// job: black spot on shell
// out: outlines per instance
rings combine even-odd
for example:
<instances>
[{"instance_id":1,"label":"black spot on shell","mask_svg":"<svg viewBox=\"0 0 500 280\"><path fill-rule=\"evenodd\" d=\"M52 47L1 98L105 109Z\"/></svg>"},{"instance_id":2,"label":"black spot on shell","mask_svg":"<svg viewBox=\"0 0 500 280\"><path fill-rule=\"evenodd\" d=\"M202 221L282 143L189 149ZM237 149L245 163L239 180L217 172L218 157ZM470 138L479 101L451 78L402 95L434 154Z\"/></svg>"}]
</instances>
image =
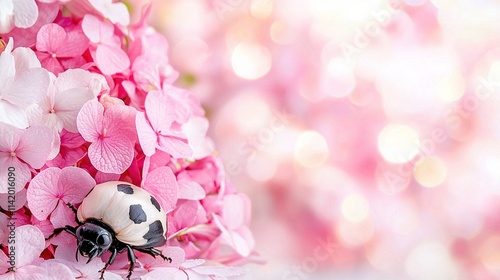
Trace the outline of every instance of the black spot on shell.
<instances>
[{"instance_id":1,"label":"black spot on shell","mask_svg":"<svg viewBox=\"0 0 500 280\"><path fill-rule=\"evenodd\" d=\"M117 186L117 190L120 192L122 192L126 194L133 194L134 192L134 191L131 185L127 184L118 184Z\"/></svg>"},{"instance_id":2,"label":"black spot on shell","mask_svg":"<svg viewBox=\"0 0 500 280\"><path fill-rule=\"evenodd\" d=\"M160 220L156 220L156 221L150 224L148 232L143 236L143 238L148 240L148 244L151 239L156 238L160 236L163 237L163 228L162 224Z\"/></svg>"},{"instance_id":3,"label":"black spot on shell","mask_svg":"<svg viewBox=\"0 0 500 280\"><path fill-rule=\"evenodd\" d=\"M134 204L136 205L131 205L129 209L129 217L135 224L139 224L146 221L147 220L147 216L145 212L143 210L141 205L139 204Z\"/></svg>"},{"instance_id":4,"label":"black spot on shell","mask_svg":"<svg viewBox=\"0 0 500 280\"><path fill-rule=\"evenodd\" d=\"M150 198L151 202L160 213L161 209L161 208L157 200L152 196Z\"/></svg>"}]
</instances>

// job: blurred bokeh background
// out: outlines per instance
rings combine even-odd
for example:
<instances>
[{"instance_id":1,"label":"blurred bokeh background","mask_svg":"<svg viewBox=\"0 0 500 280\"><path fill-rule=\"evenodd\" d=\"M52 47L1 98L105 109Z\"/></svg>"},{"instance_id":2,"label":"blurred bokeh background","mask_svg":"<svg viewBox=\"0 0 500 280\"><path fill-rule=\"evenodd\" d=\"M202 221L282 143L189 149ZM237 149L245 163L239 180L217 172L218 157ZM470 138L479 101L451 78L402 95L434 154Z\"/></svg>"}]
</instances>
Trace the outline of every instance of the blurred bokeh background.
<instances>
[{"instance_id":1,"label":"blurred bokeh background","mask_svg":"<svg viewBox=\"0 0 500 280\"><path fill-rule=\"evenodd\" d=\"M154 1L151 23L169 38L171 64L181 73L177 83L199 95L211 121L209 132L233 182L251 197L253 205L252 229L255 233L256 249L267 263L263 265L248 265L255 279L421 279L425 280L500 279L500 0L173 0Z\"/></svg>"}]
</instances>

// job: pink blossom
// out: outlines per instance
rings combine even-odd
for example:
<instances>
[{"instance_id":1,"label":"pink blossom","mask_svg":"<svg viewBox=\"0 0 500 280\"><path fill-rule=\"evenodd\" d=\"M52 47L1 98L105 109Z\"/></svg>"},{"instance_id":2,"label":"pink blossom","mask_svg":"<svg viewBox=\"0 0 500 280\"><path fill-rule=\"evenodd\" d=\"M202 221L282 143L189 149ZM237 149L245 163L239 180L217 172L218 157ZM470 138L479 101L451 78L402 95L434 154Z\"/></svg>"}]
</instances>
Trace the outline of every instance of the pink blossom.
<instances>
[{"instance_id":1,"label":"pink blossom","mask_svg":"<svg viewBox=\"0 0 500 280\"><path fill-rule=\"evenodd\" d=\"M15 181L16 192L20 191L31 178L31 173L30 168L41 168L45 163L52 147L53 135L52 130L44 126L35 126L24 129L19 129L10 125L0 122L0 148L0 168L7 171L9 166L15 168L16 183ZM9 186L5 183L0 185L0 193L7 193ZM1 182L7 182L8 172L1 172L0 179Z\"/></svg>"},{"instance_id":2,"label":"pink blossom","mask_svg":"<svg viewBox=\"0 0 500 280\"><path fill-rule=\"evenodd\" d=\"M122 49L119 37L114 35L114 26L109 22L103 21L94 16L89 14L84 17L82 23L82 28L84 33L91 42L91 46L90 50L95 63L104 75L112 75L123 71L129 68L130 64L130 61L127 55Z\"/></svg>"},{"instance_id":3,"label":"pink blossom","mask_svg":"<svg viewBox=\"0 0 500 280\"><path fill-rule=\"evenodd\" d=\"M78 132L76 122L77 114L86 102L94 98L93 92L87 87L83 86L81 82L72 82L72 77L77 76L84 77L84 75L87 71L80 69L74 69L61 73L55 80L52 87L50 87L47 95L43 101L39 104L42 110L42 123L54 129L59 132L64 128L70 132Z\"/></svg>"},{"instance_id":4,"label":"pink blossom","mask_svg":"<svg viewBox=\"0 0 500 280\"><path fill-rule=\"evenodd\" d=\"M133 123L136 112L133 108L121 105L114 105L105 110L103 106L97 100L90 100L82 108L77 117L77 123L78 129L82 136L85 140L92 143L89 147L88 154L91 162L96 169L103 172L121 174L130 166L134 157L134 145L137 137Z\"/></svg>"},{"instance_id":5,"label":"pink blossom","mask_svg":"<svg viewBox=\"0 0 500 280\"><path fill-rule=\"evenodd\" d=\"M38 9L36 4L34 0L6 0L0 2L0 34L5 34L12 30L14 27L27 28L34 24L38 16Z\"/></svg>"},{"instance_id":6,"label":"pink blossom","mask_svg":"<svg viewBox=\"0 0 500 280\"><path fill-rule=\"evenodd\" d=\"M86 61L81 57L88 47L89 41L83 32L80 26L70 27L68 31L59 25L54 23L52 23L42 27L37 34L37 41L36 43L37 55L40 60L42 65L47 69L57 75L62 72L70 66L75 67L83 65Z\"/></svg>"},{"instance_id":7,"label":"pink blossom","mask_svg":"<svg viewBox=\"0 0 500 280\"><path fill-rule=\"evenodd\" d=\"M46 69L40 68L40 64L32 50L27 48L17 48L12 52L13 42L11 38L8 43L5 50L0 55L0 91L0 121L10 124L19 128L26 128L28 124L27 108L40 101L46 94L50 81L49 75Z\"/></svg>"},{"instance_id":8,"label":"pink blossom","mask_svg":"<svg viewBox=\"0 0 500 280\"><path fill-rule=\"evenodd\" d=\"M159 91L152 91L146 96L145 109L145 113L139 112L136 118L136 125L140 144L146 156L152 156L157 148L177 158L188 157L192 155L192 151L188 144L185 135L181 132L181 127L177 120L182 120L187 119L186 114L190 114L171 96Z\"/></svg>"},{"instance_id":9,"label":"pink blossom","mask_svg":"<svg viewBox=\"0 0 500 280\"><path fill-rule=\"evenodd\" d=\"M33 216L40 220L46 220L50 214L50 220L55 227L63 227L69 224L75 224L74 218L74 214L70 208L65 204L70 203L74 205L81 202L85 196L96 184L94 179L84 170L76 167L68 167L61 169L55 167L51 167L42 171L36 176L32 180L29 185L27 195L28 205L32 212Z\"/></svg>"}]
</instances>

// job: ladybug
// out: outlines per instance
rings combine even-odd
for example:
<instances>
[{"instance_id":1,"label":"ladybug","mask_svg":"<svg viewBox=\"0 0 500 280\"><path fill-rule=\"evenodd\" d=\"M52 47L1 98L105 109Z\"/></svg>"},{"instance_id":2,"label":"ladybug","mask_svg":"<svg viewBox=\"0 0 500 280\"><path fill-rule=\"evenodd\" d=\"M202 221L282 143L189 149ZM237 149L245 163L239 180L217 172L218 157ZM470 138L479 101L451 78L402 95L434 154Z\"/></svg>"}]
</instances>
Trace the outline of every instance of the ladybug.
<instances>
[{"instance_id":1,"label":"ladybug","mask_svg":"<svg viewBox=\"0 0 500 280\"><path fill-rule=\"evenodd\" d=\"M130 265L128 271L127 279L130 279L136 261L133 249L154 256L159 256L172 263L172 258L164 256L156 247L163 246L166 242L165 235L167 231L166 215L156 199L145 190L126 182L112 181L96 185L87 195L77 209L71 204L67 204L76 214L77 227L67 226L55 229L48 239L65 231L76 237L77 241L77 248L75 257L78 261L78 254L89 259L86 263L110 250L111 255L104 267L100 271L102 280L106 268L113 263L117 254L127 251Z\"/></svg>"}]
</instances>

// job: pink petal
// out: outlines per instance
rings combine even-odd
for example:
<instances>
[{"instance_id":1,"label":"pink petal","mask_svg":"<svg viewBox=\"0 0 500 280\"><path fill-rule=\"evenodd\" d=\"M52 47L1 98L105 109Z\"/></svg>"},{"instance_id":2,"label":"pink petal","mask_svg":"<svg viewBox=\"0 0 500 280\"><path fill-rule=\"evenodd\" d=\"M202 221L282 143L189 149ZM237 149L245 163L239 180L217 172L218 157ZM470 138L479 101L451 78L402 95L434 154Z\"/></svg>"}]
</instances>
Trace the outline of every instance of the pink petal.
<instances>
[{"instance_id":1,"label":"pink petal","mask_svg":"<svg viewBox=\"0 0 500 280\"><path fill-rule=\"evenodd\" d=\"M57 53L58 57L71 58L80 56L88 49L89 45L89 41L81 29L81 27L72 30L67 33L67 40L65 44L58 46Z\"/></svg>"},{"instance_id":2,"label":"pink petal","mask_svg":"<svg viewBox=\"0 0 500 280\"><path fill-rule=\"evenodd\" d=\"M141 279L146 280L168 279L175 280L187 280L188 278L186 274L186 273L179 269L177 268L170 267L166 268L158 268L152 271L141 277Z\"/></svg>"},{"instance_id":3,"label":"pink petal","mask_svg":"<svg viewBox=\"0 0 500 280\"><path fill-rule=\"evenodd\" d=\"M191 147L187 144L187 140L172 137L166 136L160 136L158 140L159 143L158 148L159 149L170 154L172 157L177 158L184 158L191 157L193 153Z\"/></svg>"},{"instance_id":4,"label":"pink petal","mask_svg":"<svg viewBox=\"0 0 500 280\"><path fill-rule=\"evenodd\" d=\"M150 91L146 97L145 106L147 118L151 124L151 126L155 131L160 133L165 132L169 129L171 125L175 118L173 109L175 106L175 102L172 97L169 96L160 91Z\"/></svg>"},{"instance_id":5,"label":"pink petal","mask_svg":"<svg viewBox=\"0 0 500 280\"><path fill-rule=\"evenodd\" d=\"M224 196L223 206L221 215L228 229L236 229L244 225L250 220L250 216L246 217L245 214L249 214L251 205L249 198L243 194L232 194Z\"/></svg>"},{"instance_id":6,"label":"pink petal","mask_svg":"<svg viewBox=\"0 0 500 280\"><path fill-rule=\"evenodd\" d=\"M52 55L53 53L57 54L56 52L60 46L64 46L67 42L67 34L63 27L55 23L51 23L46 25L41 28L37 34L37 38L36 49L39 51L47 52Z\"/></svg>"},{"instance_id":7,"label":"pink petal","mask_svg":"<svg viewBox=\"0 0 500 280\"><path fill-rule=\"evenodd\" d=\"M28 116L26 112L23 108L19 108L18 106L10 104L10 103L3 100L0 100L0 112L9 112L9 114L0 114L0 122L3 122L14 126L17 128L25 128L29 126Z\"/></svg>"},{"instance_id":8,"label":"pink petal","mask_svg":"<svg viewBox=\"0 0 500 280\"><path fill-rule=\"evenodd\" d=\"M82 28L85 35L89 38L91 42L96 43L105 42L111 39L113 35L114 29L113 25L111 23L102 21L93 15L88 14L83 17L82 23Z\"/></svg>"},{"instance_id":9,"label":"pink petal","mask_svg":"<svg viewBox=\"0 0 500 280\"><path fill-rule=\"evenodd\" d=\"M69 89L78 88L89 88L90 82L92 79L92 74L86 70L80 69L69 69L59 75L56 80L54 84L55 86L56 92L62 92Z\"/></svg>"},{"instance_id":10,"label":"pink petal","mask_svg":"<svg viewBox=\"0 0 500 280\"><path fill-rule=\"evenodd\" d=\"M57 188L57 194L60 195L64 202L68 202L73 204L80 203L83 199L96 184L95 180L94 180L90 174L83 169L76 167L67 167L62 169L59 177Z\"/></svg>"},{"instance_id":11,"label":"pink petal","mask_svg":"<svg viewBox=\"0 0 500 280\"><path fill-rule=\"evenodd\" d=\"M38 169L44 165L47 158L51 151L52 147L52 143L54 135L52 130L45 126L33 126L26 129L21 138L20 144L16 150L17 156L24 161L34 168Z\"/></svg>"},{"instance_id":12,"label":"pink petal","mask_svg":"<svg viewBox=\"0 0 500 280\"><path fill-rule=\"evenodd\" d=\"M78 130L84 139L89 142L93 142L97 141L98 137L102 132L102 124L103 120L104 108L97 100L90 100L84 104L77 116L77 126Z\"/></svg>"},{"instance_id":13,"label":"pink petal","mask_svg":"<svg viewBox=\"0 0 500 280\"><path fill-rule=\"evenodd\" d=\"M113 3L112 0L88 0L96 10L100 12L104 17L108 19L113 23L118 23L125 26L129 25L130 21L129 11L124 3Z\"/></svg>"},{"instance_id":14,"label":"pink petal","mask_svg":"<svg viewBox=\"0 0 500 280\"><path fill-rule=\"evenodd\" d=\"M105 110L104 115L103 125L107 130L108 135L114 135L119 134L127 136L131 141L131 142L135 143L137 138L137 133L134 125L137 111L133 108L128 106L120 105L114 105Z\"/></svg>"},{"instance_id":15,"label":"pink petal","mask_svg":"<svg viewBox=\"0 0 500 280\"><path fill-rule=\"evenodd\" d=\"M43 234L37 227L30 225L25 225L23 226L17 227L15 231L16 235L16 266L21 267L27 265L31 263L36 259L37 259L45 247L45 242Z\"/></svg>"},{"instance_id":16,"label":"pink petal","mask_svg":"<svg viewBox=\"0 0 500 280\"><path fill-rule=\"evenodd\" d=\"M59 200L59 202L54 210L51 214L50 217L50 221L52 224L54 228L66 227L64 226L69 225L75 226L76 224L75 219L75 215L71 209L66 205L64 204L62 200Z\"/></svg>"},{"instance_id":17,"label":"pink petal","mask_svg":"<svg viewBox=\"0 0 500 280\"><path fill-rule=\"evenodd\" d=\"M95 57L95 63L104 75L112 75L123 71L129 68L130 64L130 61L126 53L118 46L117 47L101 44L97 46Z\"/></svg>"},{"instance_id":18,"label":"pink petal","mask_svg":"<svg viewBox=\"0 0 500 280\"><path fill-rule=\"evenodd\" d=\"M23 47L19 47L15 49L14 49L12 53L15 59L16 63L16 70L19 74L20 73L32 68L38 68L42 67L35 53L32 49Z\"/></svg>"},{"instance_id":19,"label":"pink petal","mask_svg":"<svg viewBox=\"0 0 500 280\"><path fill-rule=\"evenodd\" d=\"M80 110L86 102L94 98L93 93L89 89L85 88L74 88L61 92L56 92L55 97L55 102L54 107L55 113L62 121L64 129L65 129L71 132L78 132L76 121L77 116Z\"/></svg>"},{"instance_id":20,"label":"pink petal","mask_svg":"<svg viewBox=\"0 0 500 280\"><path fill-rule=\"evenodd\" d=\"M27 28L35 24L38 16L38 8L34 0L13 0L14 5L15 23L16 27Z\"/></svg>"},{"instance_id":21,"label":"pink petal","mask_svg":"<svg viewBox=\"0 0 500 280\"><path fill-rule=\"evenodd\" d=\"M82 146L85 142L85 141L81 136L79 133L74 133L64 130L63 130L60 135L61 135L61 145L70 148L76 148Z\"/></svg>"},{"instance_id":22,"label":"pink petal","mask_svg":"<svg viewBox=\"0 0 500 280\"><path fill-rule=\"evenodd\" d=\"M21 73L17 76L13 85L4 92L3 98L14 104L22 107L26 107L31 104L36 102L40 102L46 94L50 81L49 75L47 70L42 68L33 68L25 71Z\"/></svg>"},{"instance_id":23,"label":"pink petal","mask_svg":"<svg viewBox=\"0 0 500 280\"><path fill-rule=\"evenodd\" d=\"M23 207L26 202L26 189L22 188L20 191L15 194L15 198L14 211L16 211ZM9 202L9 195L7 194L0 193L0 208L7 210L9 209L9 205L11 205ZM0 244L2 239L0 236Z\"/></svg>"},{"instance_id":24,"label":"pink petal","mask_svg":"<svg viewBox=\"0 0 500 280\"><path fill-rule=\"evenodd\" d=\"M73 280L75 279L72 272L70 268L54 259L49 259L41 264L41 267L45 269L49 272L47 275L49 280Z\"/></svg>"},{"instance_id":25,"label":"pink petal","mask_svg":"<svg viewBox=\"0 0 500 280\"><path fill-rule=\"evenodd\" d=\"M104 182L113 181L119 181L121 175L117 174L110 173L106 173L99 171L98 170L95 176L96 184L99 184Z\"/></svg>"},{"instance_id":26,"label":"pink petal","mask_svg":"<svg viewBox=\"0 0 500 280\"><path fill-rule=\"evenodd\" d=\"M15 189L16 193L23 189L26 184L31 178L31 173L27 164L22 162L16 157L12 157L4 157L0 158L0 168L3 170L8 170L9 167L13 167L15 169L14 174L15 172ZM0 182L4 182L8 182L8 172L2 172L0 175ZM6 183L2 183L0 186L0 193L8 193L8 186Z\"/></svg>"},{"instance_id":27,"label":"pink petal","mask_svg":"<svg viewBox=\"0 0 500 280\"><path fill-rule=\"evenodd\" d=\"M179 194L178 192L179 199L200 200L204 198L205 198L206 194L204 188L199 184L193 181L188 180L184 179L184 180L179 179L178 181L179 187Z\"/></svg>"},{"instance_id":28,"label":"pink petal","mask_svg":"<svg viewBox=\"0 0 500 280\"><path fill-rule=\"evenodd\" d=\"M48 216L55 208L59 200L57 197L57 189L60 173L61 175L61 169L53 167L45 169L32 179L28 187L27 196L28 205L33 215L40 221L46 220Z\"/></svg>"},{"instance_id":29,"label":"pink petal","mask_svg":"<svg viewBox=\"0 0 500 280\"><path fill-rule=\"evenodd\" d=\"M169 167L164 166L155 169L148 174L146 179L143 184L143 188L152 194L158 201L165 212L171 211L175 206L177 202L178 189L177 182L175 176L172 171Z\"/></svg>"},{"instance_id":30,"label":"pink petal","mask_svg":"<svg viewBox=\"0 0 500 280\"><path fill-rule=\"evenodd\" d=\"M24 131L8 124L1 122L0 123L0 151L3 151L10 152L15 150L19 144L20 143L23 132Z\"/></svg>"},{"instance_id":31,"label":"pink petal","mask_svg":"<svg viewBox=\"0 0 500 280\"><path fill-rule=\"evenodd\" d=\"M44 53L38 53L38 57L39 57L44 68L45 68L56 75L64 71L64 68L60 62L59 59L53 57L46 54L44 59Z\"/></svg>"},{"instance_id":32,"label":"pink petal","mask_svg":"<svg viewBox=\"0 0 500 280\"><path fill-rule=\"evenodd\" d=\"M2 65L2 67L0 67L0 84L3 84L2 89L11 83L12 83L16 73L15 62L14 56L12 54L5 52L4 52L0 54L0 65Z\"/></svg>"},{"instance_id":33,"label":"pink petal","mask_svg":"<svg viewBox=\"0 0 500 280\"><path fill-rule=\"evenodd\" d=\"M100 172L121 174L129 167L132 162L134 155L134 151L132 143L129 138L123 135L114 135L103 139L99 139L89 146L88 155L93 166Z\"/></svg>"},{"instance_id":34,"label":"pink petal","mask_svg":"<svg viewBox=\"0 0 500 280\"><path fill-rule=\"evenodd\" d=\"M181 230L193 226L196 219L196 215L198 211L198 207L199 205L197 201L186 200L179 203L175 209L174 218L173 220L176 224L176 230Z\"/></svg>"},{"instance_id":35,"label":"pink petal","mask_svg":"<svg viewBox=\"0 0 500 280\"><path fill-rule=\"evenodd\" d=\"M138 136L139 142L143 151L146 156L151 156L155 154L155 149L157 141L157 136L155 132L151 127L146 118L145 114L142 112L138 112L136 116L136 125Z\"/></svg>"}]
</instances>

